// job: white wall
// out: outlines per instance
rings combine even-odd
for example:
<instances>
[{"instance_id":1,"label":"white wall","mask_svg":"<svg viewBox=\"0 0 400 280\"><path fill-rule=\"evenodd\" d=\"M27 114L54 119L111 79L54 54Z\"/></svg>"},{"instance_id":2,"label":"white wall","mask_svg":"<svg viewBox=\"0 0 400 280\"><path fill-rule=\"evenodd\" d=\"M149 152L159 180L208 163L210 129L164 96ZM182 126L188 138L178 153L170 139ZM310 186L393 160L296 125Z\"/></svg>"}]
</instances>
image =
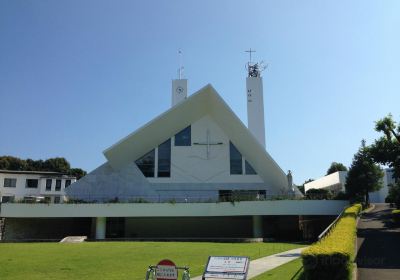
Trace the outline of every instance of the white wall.
<instances>
[{"instance_id":1,"label":"white wall","mask_svg":"<svg viewBox=\"0 0 400 280\"><path fill-rule=\"evenodd\" d=\"M209 132L210 138L210 142L222 142L222 145L211 145L208 160L207 157L207 147L203 145L179 146L174 146L174 136L171 140L172 145L171 152L171 178L148 178L150 183L263 183L262 179L257 175L230 175L229 139L222 129L216 124L210 116L204 116L192 124L191 131L192 143L207 143L207 129Z\"/></svg>"},{"instance_id":2,"label":"white wall","mask_svg":"<svg viewBox=\"0 0 400 280\"><path fill-rule=\"evenodd\" d=\"M311 189L324 189L331 190L337 192L341 191L345 191L345 185L347 173L347 171L340 171L336 172L320 178L304 185L305 189L305 193L306 192Z\"/></svg>"},{"instance_id":3,"label":"white wall","mask_svg":"<svg viewBox=\"0 0 400 280\"><path fill-rule=\"evenodd\" d=\"M45 197L50 196L53 202L55 196L60 196L61 202L64 198L65 194L65 184L66 180L71 180L71 184L75 182L77 178L63 176L63 177L45 174L38 174L4 173L0 172L0 197L7 196L14 196L14 199L17 200L22 199L27 196L34 196L36 197L41 196ZM14 188L4 187L4 178L9 178L16 179L16 187ZM38 188L26 188L26 179L38 179ZM46 191L46 179L52 179L52 186L51 191ZM55 188L57 178L61 180L61 190L56 192Z\"/></svg>"},{"instance_id":4,"label":"white wall","mask_svg":"<svg viewBox=\"0 0 400 280\"><path fill-rule=\"evenodd\" d=\"M167 203L126 203L104 204L19 204L15 203L3 204L1 208L0 216L7 218L33 218L56 217L197 217L228 216L274 215L337 215L348 205L348 201L330 200L278 200L276 201L240 202L233 204L229 202L223 203L179 203L175 204Z\"/></svg>"}]
</instances>

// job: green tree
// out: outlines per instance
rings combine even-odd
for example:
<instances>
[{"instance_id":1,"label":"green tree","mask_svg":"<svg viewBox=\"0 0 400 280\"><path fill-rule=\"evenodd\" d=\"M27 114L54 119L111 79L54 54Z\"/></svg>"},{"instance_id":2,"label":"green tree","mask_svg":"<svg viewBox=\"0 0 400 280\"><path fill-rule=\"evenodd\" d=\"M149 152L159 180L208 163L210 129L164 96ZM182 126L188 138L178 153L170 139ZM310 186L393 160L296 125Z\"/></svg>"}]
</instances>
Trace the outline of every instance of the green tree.
<instances>
[{"instance_id":1,"label":"green tree","mask_svg":"<svg viewBox=\"0 0 400 280\"><path fill-rule=\"evenodd\" d=\"M375 131L383 133L383 136L376 140L369 148L369 152L374 161L380 164L388 166L394 169L394 173L393 177L398 181L396 184L390 186L388 198L388 202L396 203L397 207L400 208L400 123L397 125L390 113L389 115L377 121L375 127Z\"/></svg>"},{"instance_id":2,"label":"green tree","mask_svg":"<svg viewBox=\"0 0 400 280\"><path fill-rule=\"evenodd\" d=\"M328 170L327 171L326 175L328 175L334 173L338 171L346 171L348 170L346 166L341 163L336 162L332 162Z\"/></svg>"},{"instance_id":3,"label":"green tree","mask_svg":"<svg viewBox=\"0 0 400 280\"><path fill-rule=\"evenodd\" d=\"M354 156L352 163L348 172L346 183L346 192L351 200L359 200L360 197L364 197L363 199L368 206L369 204L369 192L373 192L379 190L383 186L382 182L382 178L384 174L382 170L373 160L370 156L368 149L365 144L365 140L363 140L361 146L358 151Z\"/></svg>"},{"instance_id":4,"label":"green tree","mask_svg":"<svg viewBox=\"0 0 400 280\"><path fill-rule=\"evenodd\" d=\"M71 175L77 178L78 180L87 174L87 172L79 168L71 168L69 172L69 175Z\"/></svg>"}]
</instances>

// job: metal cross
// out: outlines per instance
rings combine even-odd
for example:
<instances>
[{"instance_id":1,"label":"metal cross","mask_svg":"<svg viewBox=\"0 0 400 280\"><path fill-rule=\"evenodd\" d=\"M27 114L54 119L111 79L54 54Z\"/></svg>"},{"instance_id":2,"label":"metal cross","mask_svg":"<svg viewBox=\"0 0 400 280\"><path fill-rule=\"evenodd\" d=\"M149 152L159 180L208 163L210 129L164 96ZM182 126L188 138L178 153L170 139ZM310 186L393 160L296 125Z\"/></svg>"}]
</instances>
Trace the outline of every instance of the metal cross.
<instances>
[{"instance_id":1,"label":"metal cross","mask_svg":"<svg viewBox=\"0 0 400 280\"><path fill-rule=\"evenodd\" d=\"M207 138L206 142L195 142L192 144L197 145L202 145L206 146L207 158L208 160L209 158L210 150L210 146L215 145L221 145L224 143L222 142L211 142L210 139L210 132L208 128L207 131Z\"/></svg>"},{"instance_id":2,"label":"metal cross","mask_svg":"<svg viewBox=\"0 0 400 280\"><path fill-rule=\"evenodd\" d=\"M248 52L250 57L250 61L248 62L252 62L252 53L254 52L255 54L256 51L251 49L250 47L250 49L245 51L246 52Z\"/></svg>"}]
</instances>

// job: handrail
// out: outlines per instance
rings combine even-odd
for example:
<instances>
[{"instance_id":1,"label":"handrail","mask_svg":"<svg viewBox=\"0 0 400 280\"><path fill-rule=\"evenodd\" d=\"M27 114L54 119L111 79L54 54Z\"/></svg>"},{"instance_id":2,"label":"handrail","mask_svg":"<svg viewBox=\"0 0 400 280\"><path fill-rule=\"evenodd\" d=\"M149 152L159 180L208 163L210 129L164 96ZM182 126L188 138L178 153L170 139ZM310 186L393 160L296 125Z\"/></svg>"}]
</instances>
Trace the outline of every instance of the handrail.
<instances>
[{"instance_id":1,"label":"handrail","mask_svg":"<svg viewBox=\"0 0 400 280\"><path fill-rule=\"evenodd\" d=\"M318 236L318 241L322 239L332 228L338 221L342 216L347 207L344 207L344 208L335 220Z\"/></svg>"}]
</instances>

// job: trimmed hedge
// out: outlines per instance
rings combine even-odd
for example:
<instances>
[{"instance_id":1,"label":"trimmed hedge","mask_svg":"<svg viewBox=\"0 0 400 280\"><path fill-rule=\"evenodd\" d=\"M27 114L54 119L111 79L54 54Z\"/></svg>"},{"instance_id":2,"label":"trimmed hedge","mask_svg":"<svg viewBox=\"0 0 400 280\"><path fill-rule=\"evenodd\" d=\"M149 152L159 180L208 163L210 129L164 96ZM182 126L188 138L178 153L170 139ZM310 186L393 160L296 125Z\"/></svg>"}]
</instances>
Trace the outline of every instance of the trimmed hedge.
<instances>
[{"instance_id":1,"label":"trimmed hedge","mask_svg":"<svg viewBox=\"0 0 400 280\"><path fill-rule=\"evenodd\" d=\"M394 221L394 222L399 223L400 223L400 210L393 210L392 213L392 217Z\"/></svg>"},{"instance_id":2,"label":"trimmed hedge","mask_svg":"<svg viewBox=\"0 0 400 280\"><path fill-rule=\"evenodd\" d=\"M356 222L358 214L362 211L362 204L355 204L345 210L342 216L336 224L325 237L302 252L302 258L304 270L304 275L306 280L338 280L351 279L352 277L353 264L355 256Z\"/></svg>"}]
</instances>

